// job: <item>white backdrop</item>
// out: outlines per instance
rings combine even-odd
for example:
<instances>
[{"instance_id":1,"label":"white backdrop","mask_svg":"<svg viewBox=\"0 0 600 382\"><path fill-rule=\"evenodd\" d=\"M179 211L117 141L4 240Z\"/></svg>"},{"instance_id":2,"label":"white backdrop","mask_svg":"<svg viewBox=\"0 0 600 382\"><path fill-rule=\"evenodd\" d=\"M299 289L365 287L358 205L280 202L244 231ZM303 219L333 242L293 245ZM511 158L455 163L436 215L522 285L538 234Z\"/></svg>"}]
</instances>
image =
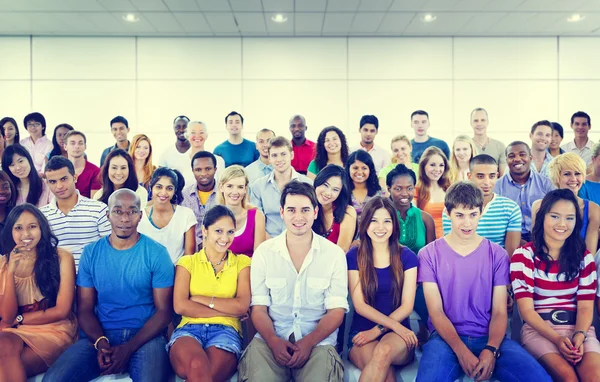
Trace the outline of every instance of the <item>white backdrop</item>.
<instances>
[{"instance_id":1,"label":"white backdrop","mask_svg":"<svg viewBox=\"0 0 600 382\"><path fill-rule=\"evenodd\" d=\"M485 107L490 113L490 135L505 142L517 139L527 140L530 126L539 119L558 121L566 128L566 139L572 139L568 118L577 110L588 111L594 121L600 117L600 106L597 93L600 86L600 38L567 37L563 38L317 38L146 38L0 37L0 116L14 116L19 123L22 137L27 136L21 121L27 112L40 111L47 117L49 136L57 124L67 122L88 135L88 157L97 164L102 149L113 143L109 130L109 120L120 113L130 121L131 135L142 131L152 137L156 155L173 142L172 121L175 116L184 114L207 123L210 136L206 148L212 148L226 137L223 118L230 110L237 110L245 116L245 136L253 140L256 130L268 127L288 137L287 122L293 113L306 115L310 138L315 140L321 128L333 124L346 131L351 145L358 143L358 121L362 114L376 114L380 120L379 143L387 147L390 137L399 133L411 134L409 114L418 108L430 112L431 127L430 135L448 140L461 133L470 133L469 114L474 107ZM593 128L592 137L596 141L600 136Z\"/></svg>"}]
</instances>

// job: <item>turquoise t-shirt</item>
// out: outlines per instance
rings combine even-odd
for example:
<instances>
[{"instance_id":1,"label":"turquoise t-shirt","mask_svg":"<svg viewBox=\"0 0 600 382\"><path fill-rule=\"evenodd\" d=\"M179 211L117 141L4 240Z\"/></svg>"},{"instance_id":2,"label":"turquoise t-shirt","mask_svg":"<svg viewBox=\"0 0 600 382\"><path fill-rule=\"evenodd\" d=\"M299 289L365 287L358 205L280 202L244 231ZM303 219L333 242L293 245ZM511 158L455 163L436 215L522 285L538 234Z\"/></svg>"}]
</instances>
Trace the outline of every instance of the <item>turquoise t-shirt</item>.
<instances>
[{"instance_id":1,"label":"turquoise t-shirt","mask_svg":"<svg viewBox=\"0 0 600 382\"><path fill-rule=\"evenodd\" d=\"M235 145L226 140L215 148L214 154L221 156L224 160L226 168L232 165L240 165L245 167L252 163L260 157L260 155L256 147L255 143L244 138L241 144Z\"/></svg>"},{"instance_id":2,"label":"turquoise t-shirt","mask_svg":"<svg viewBox=\"0 0 600 382\"><path fill-rule=\"evenodd\" d=\"M108 241L110 235L102 238L84 247L79 266L79 272L77 276L77 285L81 287L95 288L97 292L97 316L104 330L119 329L140 329L156 311L153 298L153 288L163 288L172 287L174 283L174 267L166 248L162 245L140 233L140 240L132 247L125 250L115 250Z\"/></svg>"}]
</instances>

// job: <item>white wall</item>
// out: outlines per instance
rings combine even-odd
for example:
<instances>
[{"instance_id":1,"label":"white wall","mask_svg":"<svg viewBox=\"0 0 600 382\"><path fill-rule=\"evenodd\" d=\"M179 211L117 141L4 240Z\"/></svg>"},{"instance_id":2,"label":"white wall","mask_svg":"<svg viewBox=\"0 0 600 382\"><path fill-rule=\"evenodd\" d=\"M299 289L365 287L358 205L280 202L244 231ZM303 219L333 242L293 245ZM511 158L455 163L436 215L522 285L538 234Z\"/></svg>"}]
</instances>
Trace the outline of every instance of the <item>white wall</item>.
<instances>
[{"instance_id":1,"label":"white wall","mask_svg":"<svg viewBox=\"0 0 600 382\"><path fill-rule=\"evenodd\" d=\"M430 112L431 135L448 140L461 133L470 133L469 114L474 107L485 107L490 113L490 135L505 142L517 139L527 140L530 126L539 119L558 121L567 129L565 139L572 139L569 124L570 115L577 110L587 111L595 122L600 116L600 104L596 99L600 82L600 38L242 38L116 38L2 37L0 43L3 59L0 63L0 116L13 115L20 123L23 137L22 118L29 111L40 111L47 117L50 135L54 126L65 121L88 135L88 156L98 162L101 150L113 142L108 128L110 119L119 113L129 119L133 134L143 132L151 136L157 154L174 141L170 123L176 115L184 114L207 123L210 135L208 147L212 148L225 138L223 117L232 109L244 114L246 136L252 140L256 131L266 127L287 136L287 119L296 112L306 115L310 138L315 139L322 127L333 124L346 131L351 145L358 143L358 121L362 114L376 114L380 120L379 142L387 146L390 137L399 133L411 134L409 114L418 108ZM600 136L593 128L593 137L596 141Z\"/></svg>"}]
</instances>

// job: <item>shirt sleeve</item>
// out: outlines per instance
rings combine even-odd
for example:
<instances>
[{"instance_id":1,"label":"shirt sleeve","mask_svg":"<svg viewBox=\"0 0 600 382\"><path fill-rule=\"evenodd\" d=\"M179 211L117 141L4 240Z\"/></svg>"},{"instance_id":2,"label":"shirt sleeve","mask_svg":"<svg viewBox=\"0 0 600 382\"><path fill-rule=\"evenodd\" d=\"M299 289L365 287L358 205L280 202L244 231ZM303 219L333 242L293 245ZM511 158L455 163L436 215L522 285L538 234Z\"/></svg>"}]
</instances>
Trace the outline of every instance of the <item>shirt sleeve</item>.
<instances>
[{"instance_id":1,"label":"shirt sleeve","mask_svg":"<svg viewBox=\"0 0 600 382\"><path fill-rule=\"evenodd\" d=\"M358 270L357 256L358 252L358 248L356 247L352 247L349 251L346 256L346 259L348 271L354 270Z\"/></svg>"},{"instance_id":2,"label":"shirt sleeve","mask_svg":"<svg viewBox=\"0 0 600 382\"><path fill-rule=\"evenodd\" d=\"M419 251L418 260L418 282L432 282L437 284L437 278L435 272L435 268L433 262L433 245L436 245L430 243Z\"/></svg>"},{"instance_id":3,"label":"shirt sleeve","mask_svg":"<svg viewBox=\"0 0 600 382\"><path fill-rule=\"evenodd\" d=\"M151 251L151 255L154 259L153 263L152 278L152 288L166 288L174 286L174 267L167 250L164 246L158 244L157 248Z\"/></svg>"},{"instance_id":4,"label":"shirt sleeve","mask_svg":"<svg viewBox=\"0 0 600 382\"><path fill-rule=\"evenodd\" d=\"M97 243L92 243L84 247L79 262L79 266L77 276L77 286L88 288L94 287L93 278L91 272L90 259L92 248L99 244Z\"/></svg>"},{"instance_id":5,"label":"shirt sleeve","mask_svg":"<svg viewBox=\"0 0 600 382\"><path fill-rule=\"evenodd\" d=\"M534 288L534 281L533 277L534 267L535 267L531 251L526 247L518 247L515 251L511 259L510 268L510 276L512 288L516 299L517 300L521 298L533 298Z\"/></svg>"},{"instance_id":6,"label":"shirt sleeve","mask_svg":"<svg viewBox=\"0 0 600 382\"><path fill-rule=\"evenodd\" d=\"M103 187L102 186L99 180L100 169L97 167L93 169L92 175L91 186L90 190L99 190Z\"/></svg>"},{"instance_id":7,"label":"shirt sleeve","mask_svg":"<svg viewBox=\"0 0 600 382\"><path fill-rule=\"evenodd\" d=\"M401 254L401 260L403 267L404 270L408 270L413 268L418 267L419 263L417 256L407 247L404 247Z\"/></svg>"},{"instance_id":8,"label":"shirt sleeve","mask_svg":"<svg viewBox=\"0 0 600 382\"><path fill-rule=\"evenodd\" d=\"M269 307L271 304L269 289L266 285L266 266L263 251L264 246L261 244L255 252L252 259L251 274L251 289L252 293L251 300L251 306L265 306Z\"/></svg>"},{"instance_id":9,"label":"shirt sleeve","mask_svg":"<svg viewBox=\"0 0 600 382\"><path fill-rule=\"evenodd\" d=\"M177 261L176 266L181 266L187 270L191 275L192 271L192 263L194 259L194 256L183 256Z\"/></svg>"},{"instance_id":10,"label":"shirt sleeve","mask_svg":"<svg viewBox=\"0 0 600 382\"><path fill-rule=\"evenodd\" d=\"M98 232L100 237L103 237L108 235L111 233L112 229L107 217L107 206L102 203L103 207L98 214L98 221L97 219L98 227Z\"/></svg>"},{"instance_id":11,"label":"shirt sleeve","mask_svg":"<svg viewBox=\"0 0 600 382\"><path fill-rule=\"evenodd\" d=\"M512 203L512 209L510 213L509 220L507 227L507 232L521 232L522 222L522 216L521 211L519 207L515 202L513 205Z\"/></svg>"},{"instance_id":12,"label":"shirt sleeve","mask_svg":"<svg viewBox=\"0 0 600 382\"><path fill-rule=\"evenodd\" d=\"M581 269L579 273L579 284L577 292L577 301L588 300L594 300L597 289L597 273L596 269L593 255L587 251L581 263Z\"/></svg>"},{"instance_id":13,"label":"shirt sleeve","mask_svg":"<svg viewBox=\"0 0 600 382\"><path fill-rule=\"evenodd\" d=\"M324 307L328 310L338 308L343 308L347 314L349 310L348 297L348 275L345 255L341 249L336 253L330 254L336 256L330 286L325 291Z\"/></svg>"},{"instance_id":14,"label":"shirt sleeve","mask_svg":"<svg viewBox=\"0 0 600 382\"><path fill-rule=\"evenodd\" d=\"M264 215L264 210L262 200L260 196L260 192L257 192L260 187L258 180L254 182L250 188L250 200L252 205L256 206L258 210L260 210Z\"/></svg>"},{"instance_id":15,"label":"shirt sleeve","mask_svg":"<svg viewBox=\"0 0 600 382\"><path fill-rule=\"evenodd\" d=\"M446 156L446 158L450 158L450 150L448 144L444 141L440 140L440 147Z\"/></svg>"},{"instance_id":16,"label":"shirt sleeve","mask_svg":"<svg viewBox=\"0 0 600 382\"><path fill-rule=\"evenodd\" d=\"M316 175L319 171L315 160L312 160L309 164L307 171L311 173Z\"/></svg>"},{"instance_id":17,"label":"shirt sleeve","mask_svg":"<svg viewBox=\"0 0 600 382\"><path fill-rule=\"evenodd\" d=\"M493 265L494 269L493 282L493 286L506 286L510 285L510 260L508 254L505 249L498 245L490 242L489 243L492 247L494 263Z\"/></svg>"},{"instance_id":18,"label":"shirt sleeve","mask_svg":"<svg viewBox=\"0 0 600 382\"><path fill-rule=\"evenodd\" d=\"M451 221L449 217L445 208L444 209L442 215L442 223L444 235L446 235L450 233L451 229ZM519 232L521 228L521 227L519 224Z\"/></svg>"},{"instance_id":19,"label":"shirt sleeve","mask_svg":"<svg viewBox=\"0 0 600 382\"><path fill-rule=\"evenodd\" d=\"M499 142L499 146L500 152L498 160L499 168L500 169L506 167L507 163L506 156L506 149L505 145L501 142Z\"/></svg>"}]
</instances>

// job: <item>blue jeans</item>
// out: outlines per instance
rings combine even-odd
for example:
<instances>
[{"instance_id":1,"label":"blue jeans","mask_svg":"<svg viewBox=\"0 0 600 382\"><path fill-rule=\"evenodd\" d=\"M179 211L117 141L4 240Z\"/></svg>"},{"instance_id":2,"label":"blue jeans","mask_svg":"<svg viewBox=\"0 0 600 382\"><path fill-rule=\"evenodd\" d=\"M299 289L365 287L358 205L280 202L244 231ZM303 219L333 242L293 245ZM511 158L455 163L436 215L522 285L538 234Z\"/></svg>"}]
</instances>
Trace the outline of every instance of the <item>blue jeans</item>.
<instances>
[{"instance_id":1,"label":"blue jeans","mask_svg":"<svg viewBox=\"0 0 600 382\"><path fill-rule=\"evenodd\" d=\"M166 351L169 352L171 348L178 339L182 337L189 337L193 338L205 349L212 346L234 354L239 358L242 353L242 339L239 333L233 327L219 324L187 324L182 327L174 331L169 342L166 346Z\"/></svg>"},{"instance_id":2,"label":"blue jeans","mask_svg":"<svg viewBox=\"0 0 600 382\"><path fill-rule=\"evenodd\" d=\"M74 382L89 381L99 376L102 371L97 362L97 352L88 338L84 337L66 350L44 375L43 382ZM140 347L131 357L127 369L131 379L135 382L162 382L168 380L170 369L169 359L165 349L166 340L162 334ZM120 330L105 330L104 334L109 340L111 346L121 345L131 340L139 330L135 329L122 329Z\"/></svg>"},{"instance_id":3,"label":"blue jeans","mask_svg":"<svg viewBox=\"0 0 600 382\"><path fill-rule=\"evenodd\" d=\"M422 283L418 283L415 298L414 306L414 310L419 316L421 321L425 322L426 325L428 321L428 312L424 295L423 287Z\"/></svg>"},{"instance_id":4,"label":"blue jeans","mask_svg":"<svg viewBox=\"0 0 600 382\"><path fill-rule=\"evenodd\" d=\"M501 353L500 357L496 362L492 376L503 382L519 381L528 382L552 382L551 378L540 364L525 350L515 341L505 338L499 349ZM429 340L424 346L416 380L418 382L452 382L459 378L464 373L452 348L434 331ZM460 336L461 340L477 358L488 342L488 337L474 337Z\"/></svg>"}]
</instances>

